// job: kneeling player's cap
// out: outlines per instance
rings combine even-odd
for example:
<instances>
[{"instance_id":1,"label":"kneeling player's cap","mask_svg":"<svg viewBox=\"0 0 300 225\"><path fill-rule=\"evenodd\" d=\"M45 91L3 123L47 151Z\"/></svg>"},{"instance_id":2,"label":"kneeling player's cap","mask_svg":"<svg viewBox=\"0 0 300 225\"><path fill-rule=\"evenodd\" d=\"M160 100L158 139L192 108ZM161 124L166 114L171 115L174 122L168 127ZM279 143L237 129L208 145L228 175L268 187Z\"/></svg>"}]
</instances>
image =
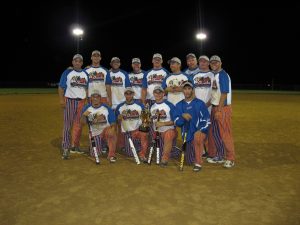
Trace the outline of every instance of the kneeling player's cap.
<instances>
[{"instance_id":1,"label":"kneeling player's cap","mask_svg":"<svg viewBox=\"0 0 300 225\"><path fill-rule=\"evenodd\" d=\"M221 58L219 56L215 55L213 55L212 57L211 55L210 62L212 61L216 61L221 62Z\"/></svg>"},{"instance_id":2,"label":"kneeling player's cap","mask_svg":"<svg viewBox=\"0 0 300 225\"><path fill-rule=\"evenodd\" d=\"M196 58L196 55L194 53L190 53L186 55L186 59L191 58Z\"/></svg>"},{"instance_id":3,"label":"kneeling player's cap","mask_svg":"<svg viewBox=\"0 0 300 225\"><path fill-rule=\"evenodd\" d=\"M137 63L139 63L140 65L141 61L139 58L133 58L132 60L132 64Z\"/></svg>"},{"instance_id":4,"label":"kneeling player's cap","mask_svg":"<svg viewBox=\"0 0 300 225\"><path fill-rule=\"evenodd\" d=\"M171 58L173 59L168 60L169 65L170 64L175 62L179 64L181 64L181 60L179 58L175 57Z\"/></svg>"},{"instance_id":5,"label":"kneeling player's cap","mask_svg":"<svg viewBox=\"0 0 300 225\"><path fill-rule=\"evenodd\" d=\"M187 81L183 82L181 86L183 86L181 87L190 86L192 89L194 87L192 83L190 81Z\"/></svg>"},{"instance_id":6,"label":"kneeling player's cap","mask_svg":"<svg viewBox=\"0 0 300 225\"><path fill-rule=\"evenodd\" d=\"M129 92L135 93L133 88L131 87L127 87L124 89L124 93Z\"/></svg>"},{"instance_id":7,"label":"kneeling player's cap","mask_svg":"<svg viewBox=\"0 0 300 225\"><path fill-rule=\"evenodd\" d=\"M205 59L203 60L209 61L209 58L205 55L201 55L198 59L199 62L200 60L201 59Z\"/></svg>"},{"instance_id":8,"label":"kneeling player's cap","mask_svg":"<svg viewBox=\"0 0 300 225\"><path fill-rule=\"evenodd\" d=\"M160 86L155 86L153 90L153 92L160 91L160 92L164 92L164 89Z\"/></svg>"},{"instance_id":9,"label":"kneeling player's cap","mask_svg":"<svg viewBox=\"0 0 300 225\"><path fill-rule=\"evenodd\" d=\"M96 89L92 89L91 94L91 96L96 95L97 95L101 96L100 91Z\"/></svg>"},{"instance_id":10,"label":"kneeling player's cap","mask_svg":"<svg viewBox=\"0 0 300 225\"><path fill-rule=\"evenodd\" d=\"M153 55L153 59L156 58L158 58L162 59L162 55L160 53L156 53Z\"/></svg>"},{"instance_id":11,"label":"kneeling player's cap","mask_svg":"<svg viewBox=\"0 0 300 225\"><path fill-rule=\"evenodd\" d=\"M101 54L99 50L95 50L92 52L92 56L97 54L101 56Z\"/></svg>"},{"instance_id":12,"label":"kneeling player's cap","mask_svg":"<svg viewBox=\"0 0 300 225\"><path fill-rule=\"evenodd\" d=\"M81 54L76 54L73 56L73 60L77 59L78 58L82 60L83 60L83 58Z\"/></svg>"},{"instance_id":13,"label":"kneeling player's cap","mask_svg":"<svg viewBox=\"0 0 300 225\"><path fill-rule=\"evenodd\" d=\"M120 58L116 57L113 57L111 60L111 62L117 61L120 62Z\"/></svg>"}]
</instances>

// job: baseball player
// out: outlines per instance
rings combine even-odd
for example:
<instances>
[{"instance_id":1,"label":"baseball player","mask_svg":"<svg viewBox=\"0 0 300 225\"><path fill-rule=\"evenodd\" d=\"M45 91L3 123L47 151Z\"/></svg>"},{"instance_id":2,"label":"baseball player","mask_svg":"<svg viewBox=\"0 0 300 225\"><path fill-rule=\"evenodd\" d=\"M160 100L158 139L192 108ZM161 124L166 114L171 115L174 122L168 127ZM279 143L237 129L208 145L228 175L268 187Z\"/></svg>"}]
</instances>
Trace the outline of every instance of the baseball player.
<instances>
[{"instance_id":1,"label":"baseball player","mask_svg":"<svg viewBox=\"0 0 300 225\"><path fill-rule=\"evenodd\" d=\"M203 147L204 141L208 132L208 128L210 123L209 113L205 104L203 101L194 97L193 89L193 85L189 80L182 85L185 98L176 104L176 109L178 116L175 120L175 125L181 127L182 135L183 138L186 132L186 142L191 144L187 146L186 154L189 160L186 161L194 161L194 166L193 171L197 172L201 170L202 166L202 157Z\"/></svg>"},{"instance_id":2,"label":"baseball player","mask_svg":"<svg viewBox=\"0 0 300 225\"><path fill-rule=\"evenodd\" d=\"M92 63L90 66L86 67L85 71L87 72L89 77L88 96L90 99L91 95L91 91L94 89L100 90L101 98L102 103L104 103L110 106L111 106L111 85L110 87L111 82L111 78L108 70L100 65L101 58L101 54L99 50L95 50L92 52L91 59Z\"/></svg>"},{"instance_id":3,"label":"baseball player","mask_svg":"<svg viewBox=\"0 0 300 225\"><path fill-rule=\"evenodd\" d=\"M63 138L62 143L63 155L63 159L69 159L69 153L71 148L76 151L80 153L79 145L80 147L80 139L82 128L80 122L80 118L81 112L86 100L87 95L88 79L88 74L81 69L83 62L83 58L80 54L75 54L72 61L73 68L65 70L61 76L59 84L58 91L61 106L64 110L64 115ZM72 142L71 139L71 129L72 131Z\"/></svg>"},{"instance_id":4,"label":"baseball player","mask_svg":"<svg viewBox=\"0 0 300 225\"><path fill-rule=\"evenodd\" d=\"M186 57L186 63L188 67L184 72L186 74L191 77L198 73L200 70L197 63L197 59L195 54L193 53L189 53Z\"/></svg>"},{"instance_id":5,"label":"baseball player","mask_svg":"<svg viewBox=\"0 0 300 225\"><path fill-rule=\"evenodd\" d=\"M88 123L91 132L90 135L94 138L98 154L100 154L101 146L101 142L105 140L108 144L109 150L108 156L108 160L112 163L116 162L115 149L116 151L116 122L115 115L111 108L102 102L101 97L101 91L97 89L92 89L94 90L90 90L91 98L91 103L85 106L82 111L81 121L82 125ZM95 158L94 152L90 150L90 154Z\"/></svg>"},{"instance_id":6,"label":"baseball player","mask_svg":"<svg viewBox=\"0 0 300 225\"><path fill-rule=\"evenodd\" d=\"M160 148L162 153L161 167L165 167L167 166L170 155L174 142L176 143L177 134L177 130L176 130L174 125L174 121L176 117L176 111L174 105L168 101L164 99L164 89L160 86L156 86L153 91L153 94L155 98L155 103L150 107L151 116L153 119L153 130L158 130L161 140L160 144ZM159 121L157 120L159 116Z\"/></svg>"},{"instance_id":7,"label":"baseball player","mask_svg":"<svg viewBox=\"0 0 300 225\"><path fill-rule=\"evenodd\" d=\"M139 156L142 162L147 162L147 160L145 156L148 148L148 136L146 132L143 132L139 131L139 127L142 123L140 116L141 116L141 113L144 108L143 104L139 103L138 101L134 100L134 91L132 87L127 87L124 91L125 98L126 100L122 103L117 106L116 111L116 116L121 123L121 129L123 134L127 135L131 135L132 139L136 139L140 140L141 146L141 151L139 152ZM125 150L127 154L131 156L131 152L129 148L129 143L125 143ZM129 139L127 138L126 137L125 142Z\"/></svg>"},{"instance_id":8,"label":"baseball player","mask_svg":"<svg viewBox=\"0 0 300 225\"><path fill-rule=\"evenodd\" d=\"M168 101L175 105L184 98L181 85L184 82L188 80L188 79L187 75L181 72L181 61L178 57L173 57L172 59L167 62L170 64L170 68L172 72L172 73L167 76L163 81L162 86L165 90L167 94L167 97Z\"/></svg>"},{"instance_id":9,"label":"baseball player","mask_svg":"<svg viewBox=\"0 0 300 225\"><path fill-rule=\"evenodd\" d=\"M142 96L141 96L143 104L145 105L146 101L150 106L154 103L155 99L153 95L153 91L155 86L161 86L165 77L170 73L166 70L166 69L162 67L163 59L161 54L157 53L156 52L153 56L152 62L153 64L153 68L146 73L143 79L142 88Z\"/></svg>"},{"instance_id":10,"label":"baseball player","mask_svg":"<svg viewBox=\"0 0 300 225\"><path fill-rule=\"evenodd\" d=\"M210 58L210 66L214 74L214 78L213 82L212 91L211 101L210 102L212 106L211 115L211 128L209 131L209 146L208 150L209 158L206 159L210 163L223 163L225 168L232 168L235 164L235 153L232 132L231 117L232 113L231 102L232 94L231 85L231 81L230 77L222 68L222 62L220 56L215 55ZM226 159L224 163L224 161L225 157Z\"/></svg>"},{"instance_id":11,"label":"baseball player","mask_svg":"<svg viewBox=\"0 0 300 225\"><path fill-rule=\"evenodd\" d=\"M132 72L128 74L131 85L135 93L134 98L135 99L140 101L141 103L142 88L142 84L143 78L145 74L145 71L141 70L141 60L138 58L133 58L132 61Z\"/></svg>"},{"instance_id":12,"label":"baseball player","mask_svg":"<svg viewBox=\"0 0 300 225\"><path fill-rule=\"evenodd\" d=\"M117 106L121 103L125 101L124 92L125 88L131 86L130 81L128 75L125 71L120 69L120 64L121 66L120 59L117 57L113 57L110 64L111 66L110 75L110 79L108 79L108 84L112 85L111 86L112 105L112 109L116 109Z\"/></svg>"}]
</instances>

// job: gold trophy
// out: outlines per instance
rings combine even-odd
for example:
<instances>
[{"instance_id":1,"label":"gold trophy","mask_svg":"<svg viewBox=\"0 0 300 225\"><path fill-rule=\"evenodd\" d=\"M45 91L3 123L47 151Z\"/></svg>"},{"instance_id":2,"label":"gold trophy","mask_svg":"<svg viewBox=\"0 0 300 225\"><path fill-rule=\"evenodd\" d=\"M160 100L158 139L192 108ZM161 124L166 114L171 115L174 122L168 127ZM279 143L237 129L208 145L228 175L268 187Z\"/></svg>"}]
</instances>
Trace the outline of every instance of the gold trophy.
<instances>
[{"instance_id":1,"label":"gold trophy","mask_svg":"<svg viewBox=\"0 0 300 225\"><path fill-rule=\"evenodd\" d=\"M141 118L142 122L142 123L139 127L139 131L145 132L149 132L150 128L151 118L151 114L149 109L149 105L147 104L146 103L145 109L142 110L140 118Z\"/></svg>"}]
</instances>

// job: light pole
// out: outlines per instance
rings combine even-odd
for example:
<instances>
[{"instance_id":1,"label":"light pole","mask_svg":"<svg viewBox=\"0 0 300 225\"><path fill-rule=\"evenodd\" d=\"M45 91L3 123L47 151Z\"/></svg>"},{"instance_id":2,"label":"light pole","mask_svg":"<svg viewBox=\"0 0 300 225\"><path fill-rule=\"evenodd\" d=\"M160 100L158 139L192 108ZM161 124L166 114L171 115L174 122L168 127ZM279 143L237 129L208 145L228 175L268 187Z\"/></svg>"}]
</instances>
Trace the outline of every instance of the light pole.
<instances>
[{"instance_id":1,"label":"light pole","mask_svg":"<svg viewBox=\"0 0 300 225\"><path fill-rule=\"evenodd\" d=\"M73 29L73 35L75 35L77 43L77 53L79 53L79 42L81 38L82 40L82 36L84 32L81 28L77 27Z\"/></svg>"},{"instance_id":2,"label":"light pole","mask_svg":"<svg viewBox=\"0 0 300 225\"><path fill-rule=\"evenodd\" d=\"M207 37L207 35L205 33L201 32L200 32L196 34L196 39L200 40L200 52L202 52L202 41L206 39Z\"/></svg>"}]
</instances>

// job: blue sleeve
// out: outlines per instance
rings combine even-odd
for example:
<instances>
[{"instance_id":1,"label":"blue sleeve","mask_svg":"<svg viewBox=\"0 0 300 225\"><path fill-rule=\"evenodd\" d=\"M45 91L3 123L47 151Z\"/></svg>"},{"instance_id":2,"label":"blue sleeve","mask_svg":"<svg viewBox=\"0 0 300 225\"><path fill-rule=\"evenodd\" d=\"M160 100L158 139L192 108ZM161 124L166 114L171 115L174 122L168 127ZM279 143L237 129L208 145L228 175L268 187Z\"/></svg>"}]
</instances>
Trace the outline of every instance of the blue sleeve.
<instances>
[{"instance_id":1,"label":"blue sleeve","mask_svg":"<svg viewBox=\"0 0 300 225\"><path fill-rule=\"evenodd\" d=\"M59 84L59 87L63 88L61 89L66 89L67 87L67 75L73 70L68 69L64 71L61 76Z\"/></svg>"},{"instance_id":2,"label":"blue sleeve","mask_svg":"<svg viewBox=\"0 0 300 225\"><path fill-rule=\"evenodd\" d=\"M176 112L176 117L174 121L175 125L181 127L184 125L185 121L183 117L182 118L183 110L182 101L180 101L180 102L176 104L175 108Z\"/></svg>"},{"instance_id":3,"label":"blue sleeve","mask_svg":"<svg viewBox=\"0 0 300 225\"><path fill-rule=\"evenodd\" d=\"M81 112L81 117L82 115L91 105L92 104L88 104L84 106Z\"/></svg>"},{"instance_id":4,"label":"blue sleeve","mask_svg":"<svg viewBox=\"0 0 300 225\"><path fill-rule=\"evenodd\" d=\"M165 89L167 86L166 81L169 76L168 74L163 80L162 84L162 88Z\"/></svg>"},{"instance_id":5,"label":"blue sleeve","mask_svg":"<svg viewBox=\"0 0 300 225\"><path fill-rule=\"evenodd\" d=\"M124 71L122 71L125 76L125 89L127 87L131 87L131 85L128 73Z\"/></svg>"},{"instance_id":6,"label":"blue sleeve","mask_svg":"<svg viewBox=\"0 0 300 225\"><path fill-rule=\"evenodd\" d=\"M166 72L167 76L171 74L170 73L167 69L163 68L164 71Z\"/></svg>"},{"instance_id":7,"label":"blue sleeve","mask_svg":"<svg viewBox=\"0 0 300 225\"><path fill-rule=\"evenodd\" d=\"M208 134L208 130L210 123L210 117L209 112L207 108L207 107L204 102L200 102L198 110L199 111L198 120L196 124L196 129L201 131L202 132L206 134Z\"/></svg>"},{"instance_id":8,"label":"blue sleeve","mask_svg":"<svg viewBox=\"0 0 300 225\"><path fill-rule=\"evenodd\" d=\"M124 104L122 103L120 104L119 104L115 110L115 115L117 119L120 113L119 111L120 107Z\"/></svg>"},{"instance_id":9,"label":"blue sleeve","mask_svg":"<svg viewBox=\"0 0 300 225\"><path fill-rule=\"evenodd\" d=\"M220 89L221 93L229 93L229 80L228 76L225 71L221 71L223 72L220 72L219 77Z\"/></svg>"},{"instance_id":10,"label":"blue sleeve","mask_svg":"<svg viewBox=\"0 0 300 225\"><path fill-rule=\"evenodd\" d=\"M147 79L148 71L146 74L145 72L142 82L142 88L148 88Z\"/></svg>"},{"instance_id":11,"label":"blue sleeve","mask_svg":"<svg viewBox=\"0 0 300 225\"><path fill-rule=\"evenodd\" d=\"M110 77L110 73L107 69L106 71L107 72L106 76L105 85L111 85L112 84L111 75Z\"/></svg>"},{"instance_id":12,"label":"blue sleeve","mask_svg":"<svg viewBox=\"0 0 300 225\"><path fill-rule=\"evenodd\" d=\"M116 123L116 117L113 111L110 107L106 106L107 110L108 108L108 114L109 112L108 117L108 121L110 124L115 123Z\"/></svg>"}]
</instances>

